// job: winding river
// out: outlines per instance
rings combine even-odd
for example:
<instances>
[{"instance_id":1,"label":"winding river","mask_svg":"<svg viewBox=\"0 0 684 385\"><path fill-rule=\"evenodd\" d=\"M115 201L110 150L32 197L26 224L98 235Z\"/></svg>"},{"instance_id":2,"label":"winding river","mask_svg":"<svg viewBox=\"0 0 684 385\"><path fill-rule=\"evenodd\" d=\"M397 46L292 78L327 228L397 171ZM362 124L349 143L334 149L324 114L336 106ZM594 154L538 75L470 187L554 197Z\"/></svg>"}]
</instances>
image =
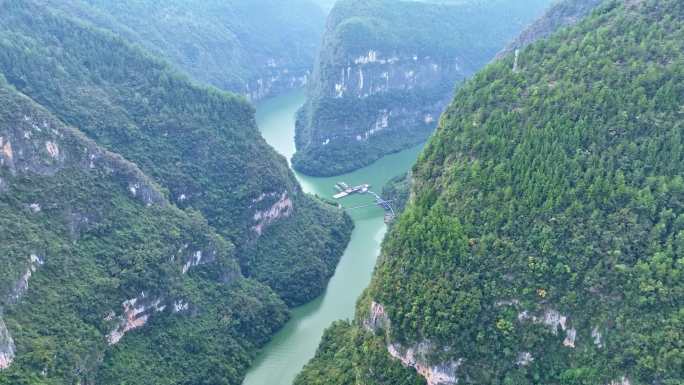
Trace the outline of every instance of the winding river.
<instances>
[{"instance_id":1,"label":"winding river","mask_svg":"<svg viewBox=\"0 0 684 385\"><path fill-rule=\"evenodd\" d=\"M353 318L355 302L369 282L386 231L382 208L372 207L349 211L356 225L351 240L324 294L317 299L292 311L292 318L285 326L261 352L247 375L243 385L291 385L297 373L314 355L324 330L335 320ZM334 192L334 184L340 180L352 185L369 183L374 191L380 193L384 184L391 178L407 171L415 161L422 145L399 153L387 156L367 167L345 175L328 178L318 178L296 175L305 192L330 197ZM266 141L289 160L294 152L294 125L295 113L305 100L304 91L297 91L265 101L257 106L257 122ZM370 195L354 195L343 200L342 205L351 207L374 202Z\"/></svg>"}]
</instances>

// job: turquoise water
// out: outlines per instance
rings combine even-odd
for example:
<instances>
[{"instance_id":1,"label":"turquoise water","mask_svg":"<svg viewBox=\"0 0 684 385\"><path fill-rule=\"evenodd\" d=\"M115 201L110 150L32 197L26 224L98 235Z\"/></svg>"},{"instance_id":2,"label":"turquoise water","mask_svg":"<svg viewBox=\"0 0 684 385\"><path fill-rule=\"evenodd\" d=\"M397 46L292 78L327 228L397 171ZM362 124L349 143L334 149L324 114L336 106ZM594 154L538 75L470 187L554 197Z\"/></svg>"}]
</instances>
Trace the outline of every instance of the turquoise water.
<instances>
[{"instance_id":1,"label":"turquoise water","mask_svg":"<svg viewBox=\"0 0 684 385\"><path fill-rule=\"evenodd\" d=\"M356 300L369 283L386 229L383 210L377 207L371 207L348 211L356 224L351 240L324 294L314 301L293 310L292 318L262 351L248 373L243 385L290 385L298 372L314 355L324 330L334 321L353 318ZM305 192L330 197L335 193L334 184L339 181L354 185L369 183L373 191L380 193L384 184L391 178L407 171L414 163L422 146L417 147L385 157L370 166L345 175L327 178L319 178L296 175ZM257 106L257 122L266 141L289 160L294 152L294 125L295 113L305 100L304 92L296 91L264 102ZM370 195L354 195L340 201L344 207L353 207L374 202Z\"/></svg>"}]
</instances>

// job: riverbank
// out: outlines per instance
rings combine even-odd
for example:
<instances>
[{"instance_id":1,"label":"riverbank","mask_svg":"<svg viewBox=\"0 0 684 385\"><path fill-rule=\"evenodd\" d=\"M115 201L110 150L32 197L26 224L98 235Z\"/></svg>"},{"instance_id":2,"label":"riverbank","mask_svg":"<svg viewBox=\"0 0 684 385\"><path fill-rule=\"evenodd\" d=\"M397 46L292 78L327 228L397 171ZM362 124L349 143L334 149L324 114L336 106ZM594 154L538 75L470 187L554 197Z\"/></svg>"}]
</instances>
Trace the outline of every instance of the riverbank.
<instances>
[{"instance_id":1,"label":"riverbank","mask_svg":"<svg viewBox=\"0 0 684 385\"><path fill-rule=\"evenodd\" d=\"M292 318L286 325L260 353L242 385L290 385L298 372L314 355L325 328L329 327L334 320L353 318L356 300L369 283L386 229L383 209L373 206L349 212L356 225L350 242L324 294L317 299L292 311ZM422 145L383 158L369 166L348 174L326 178L316 178L297 174L297 178L306 192L329 198L335 193L334 185L341 180L351 185L367 183L379 191L391 178L404 173L414 164ZM294 135L295 113L305 100L304 91L297 91L259 103L257 107L257 122L266 141L289 160L294 152ZM346 207L352 207L374 202L370 194L349 196L339 201Z\"/></svg>"}]
</instances>

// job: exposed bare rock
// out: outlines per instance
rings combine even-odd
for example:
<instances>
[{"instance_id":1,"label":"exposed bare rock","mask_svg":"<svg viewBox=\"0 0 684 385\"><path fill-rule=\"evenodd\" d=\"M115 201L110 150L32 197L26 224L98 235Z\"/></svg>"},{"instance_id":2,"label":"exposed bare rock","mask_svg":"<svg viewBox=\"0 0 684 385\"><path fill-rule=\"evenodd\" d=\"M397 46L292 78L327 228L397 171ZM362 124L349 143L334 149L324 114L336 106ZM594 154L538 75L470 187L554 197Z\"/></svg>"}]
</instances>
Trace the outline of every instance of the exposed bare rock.
<instances>
[{"instance_id":1,"label":"exposed bare rock","mask_svg":"<svg viewBox=\"0 0 684 385\"><path fill-rule=\"evenodd\" d=\"M594 343L597 347L602 348L604 347L602 334L599 329L598 326L597 326L592 329L591 335L593 339Z\"/></svg>"},{"instance_id":2,"label":"exposed bare rock","mask_svg":"<svg viewBox=\"0 0 684 385\"><path fill-rule=\"evenodd\" d=\"M287 190L280 194L280 198L271 206L264 210L257 210L253 217L253 218L256 223L251 229L261 236L265 228L279 219L288 217L294 212L294 206L292 200L289 198ZM261 203L261 200L257 201Z\"/></svg>"},{"instance_id":3,"label":"exposed bare rock","mask_svg":"<svg viewBox=\"0 0 684 385\"><path fill-rule=\"evenodd\" d=\"M15 345L13 340L2 318L0 316L0 371L9 368L13 361L15 357Z\"/></svg>"},{"instance_id":4,"label":"exposed bare rock","mask_svg":"<svg viewBox=\"0 0 684 385\"><path fill-rule=\"evenodd\" d=\"M27 98L25 103L36 106L31 113L10 117L16 124L0 127L0 167L8 168L12 175L21 174L30 175L53 176L68 168L78 168L88 172L98 171L110 174L123 182L132 194L147 205L158 204L165 204L166 200L159 187L136 166L119 155L105 150L78 130L64 125ZM40 204L31 205L31 211L40 211ZM3 180L3 189L12 182Z\"/></svg>"},{"instance_id":5,"label":"exposed bare rock","mask_svg":"<svg viewBox=\"0 0 684 385\"><path fill-rule=\"evenodd\" d=\"M372 301L370 309L369 319L364 320L364 326L367 330L375 332L381 329L385 329L390 326L390 322L383 305L376 302Z\"/></svg>"},{"instance_id":6,"label":"exposed bare rock","mask_svg":"<svg viewBox=\"0 0 684 385\"><path fill-rule=\"evenodd\" d=\"M607 385L631 385L631 384L630 380L626 377L623 377L619 380L612 381Z\"/></svg>"},{"instance_id":7,"label":"exposed bare rock","mask_svg":"<svg viewBox=\"0 0 684 385\"><path fill-rule=\"evenodd\" d=\"M534 358L530 352L520 352L518 355L517 359L516 364L520 366L526 366L530 364L534 361Z\"/></svg>"},{"instance_id":8,"label":"exposed bare rock","mask_svg":"<svg viewBox=\"0 0 684 385\"><path fill-rule=\"evenodd\" d=\"M568 330L567 329L566 337L563 343L564 346L572 348L575 348L576 333L577 335L576 329L572 328Z\"/></svg>"},{"instance_id":9,"label":"exposed bare rock","mask_svg":"<svg viewBox=\"0 0 684 385\"><path fill-rule=\"evenodd\" d=\"M10 298L10 303L17 303L20 299L23 294L28 290L29 285L29 281L33 274L37 271L38 267L44 265L44 258L40 257L34 253L29 256L29 262L25 272L19 279L15 285Z\"/></svg>"},{"instance_id":10,"label":"exposed bare rock","mask_svg":"<svg viewBox=\"0 0 684 385\"><path fill-rule=\"evenodd\" d=\"M175 313L179 313L185 311L189 309L189 303L185 301L181 300L178 300L174 302L174 311Z\"/></svg>"},{"instance_id":11,"label":"exposed bare rock","mask_svg":"<svg viewBox=\"0 0 684 385\"><path fill-rule=\"evenodd\" d=\"M153 313L162 311L166 308L161 299L156 299L152 300L147 298L144 292L141 295L123 302L122 306L124 310L118 327L110 332L107 336L107 340L110 345L117 344L124 336L127 332L141 327L146 324Z\"/></svg>"},{"instance_id":12,"label":"exposed bare rock","mask_svg":"<svg viewBox=\"0 0 684 385\"><path fill-rule=\"evenodd\" d=\"M400 361L405 366L414 368L420 375L426 379L428 385L454 385L458 383L457 371L462 364L462 360L448 362L437 364L431 364L427 361L426 356L433 348L430 343L424 342L415 347L405 349L398 344L389 344L388 351L391 356Z\"/></svg>"},{"instance_id":13,"label":"exposed bare rock","mask_svg":"<svg viewBox=\"0 0 684 385\"><path fill-rule=\"evenodd\" d=\"M567 327L568 317L552 309L548 309L540 316L531 314L526 310L519 313L517 318L519 322L531 322L537 324L542 324L549 327L549 328L554 334L558 334L559 329L562 331L566 332L566 337L563 342L563 345L574 349L577 333L576 329Z\"/></svg>"},{"instance_id":14,"label":"exposed bare rock","mask_svg":"<svg viewBox=\"0 0 684 385\"><path fill-rule=\"evenodd\" d=\"M190 269L190 268L213 262L216 260L216 250L205 251L201 250L198 250L186 257L186 261L183 267L182 271L185 275Z\"/></svg>"}]
</instances>

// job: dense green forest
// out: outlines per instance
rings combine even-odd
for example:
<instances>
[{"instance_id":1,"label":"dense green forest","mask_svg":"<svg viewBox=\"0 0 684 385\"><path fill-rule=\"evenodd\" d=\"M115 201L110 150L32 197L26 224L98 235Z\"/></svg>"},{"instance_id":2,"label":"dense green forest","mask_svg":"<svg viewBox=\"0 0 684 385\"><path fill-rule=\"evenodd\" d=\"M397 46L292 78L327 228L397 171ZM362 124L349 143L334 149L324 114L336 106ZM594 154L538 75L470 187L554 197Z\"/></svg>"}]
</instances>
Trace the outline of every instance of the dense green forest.
<instances>
[{"instance_id":1,"label":"dense green forest","mask_svg":"<svg viewBox=\"0 0 684 385\"><path fill-rule=\"evenodd\" d=\"M439 128L413 170L412 201L387 238L369 290L359 302L353 333L333 326L318 353L299 378L299 384L309 384L312 373L330 377L331 383L354 384L333 369L346 364L372 378L363 383L383 383L386 362L368 368L371 352L358 357L330 356L328 344L334 343L340 351L361 345L351 337L370 329L384 340L391 352L431 375L444 374L436 384L560 384L564 385L627 384L680 384L684 382L684 177L684 3L678 0L606 1L580 23L521 50L517 68L512 55L492 64L464 85L445 114Z\"/></svg>"},{"instance_id":2,"label":"dense green forest","mask_svg":"<svg viewBox=\"0 0 684 385\"><path fill-rule=\"evenodd\" d=\"M307 103L300 112L297 121L297 152L293 159L293 166L303 173L319 176L337 175L366 166L384 155L402 150L424 142L435 129L440 115L453 96L453 91L466 78L482 67L549 4L550 0L517 1L503 0L490 1L426 2L383 0L341 0L336 3L328 18L326 30L308 93Z\"/></svg>"},{"instance_id":3,"label":"dense green forest","mask_svg":"<svg viewBox=\"0 0 684 385\"><path fill-rule=\"evenodd\" d=\"M280 298L267 287L241 275L232 244L222 239L197 212L180 210L165 199L163 191L133 164L101 148L76 129L66 127L55 117L0 79L0 140L3 144L0 198L0 265L0 309L16 351L15 361L10 368L0 373L0 385L89 383L112 384L239 384L256 348L264 343L288 318L287 308ZM147 325L111 349L107 347L107 337L122 324L122 302L134 298L145 309L138 316L151 317ZM205 257L202 262L193 259L198 251ZM130 193L135 185L139 194Z\"/></svg>"},{"instance_id":4,"label":"dense green forest","mask_svg":"<svg viewBox=\"0 0 684 385\"><path fill-rule=\"evenodd\" d=\"M411 180L412 178L410 173L405 173L389 180L383 188L381 197L382 196L385 200L392 201L392 205L397 212L403 212L410 198Z\"/></svg>"},{"instance_id":5,"label":"dense green forest","mask_svg":"<svg viewBox=\"0 0 684 385\"><path fill-rule=\"evenodd\" d=\"M180 207L196 209L206 217L210 225L235 244L245 274L271 282L284 266L291 267L278 284L278 293L290 304L300 304L321 292L346 244L351 224L336 208L305 196L296 182L284 159L265 143L255 124L253 107L241 99L215 90L194 85L162 62L108 34L88 27L28 1L10 1L3 4L4 19L0 21L0 70L11 84L47 108L66 123L79 128L100 144L132 161L167 189L171 200ZM296 236L307 232L307 237Z\"/></svg>"},{"instance_id":6,"label":"dense green forest","mask_svg":"<svg viewBox=\"0 0 684 385\"><path fill-rule=\"evenodd\" d=\"M196 84L123 34L99 29L40 0L0 0L0 213L0 378L0 384L239 384L256 352L289 317L288 307L310 300L323 291L349 239L352 223L337 207L303 194L284 158L265 143L256 126L253 108L246 99Z\"/></svg>"},{"instance_id":7,"label":"dense green forest","mask_svg":"<svg viewBox=\"0 0 684 385\"><path fill-rule=\"evenodd\" d=\"M363 384L386 385L425 385L425 380L414 372L408 371L397 361L391 359L386 352L385 340L380 336L375 336L369 332L353 326L347 321L338 321L325 331L315 358L296 379L293 385L340 385Z\"/></svg>"},{"instance_id":8,"label":"dense green forest","mask_svg":"<svg viewBox=\"0 0 684 385\"><path fill-rule=\"evenodd\" d=\"M232 0L228 1L212 0L175 0L171 1L133 0L38 0L40 4L61 10L70 17L76 17L97 27L108 29L158 54L195 79L257 100L291 89L303 87L308 80L324 27L325 13L313 0Z\"/></svg>"}]
</instances>

